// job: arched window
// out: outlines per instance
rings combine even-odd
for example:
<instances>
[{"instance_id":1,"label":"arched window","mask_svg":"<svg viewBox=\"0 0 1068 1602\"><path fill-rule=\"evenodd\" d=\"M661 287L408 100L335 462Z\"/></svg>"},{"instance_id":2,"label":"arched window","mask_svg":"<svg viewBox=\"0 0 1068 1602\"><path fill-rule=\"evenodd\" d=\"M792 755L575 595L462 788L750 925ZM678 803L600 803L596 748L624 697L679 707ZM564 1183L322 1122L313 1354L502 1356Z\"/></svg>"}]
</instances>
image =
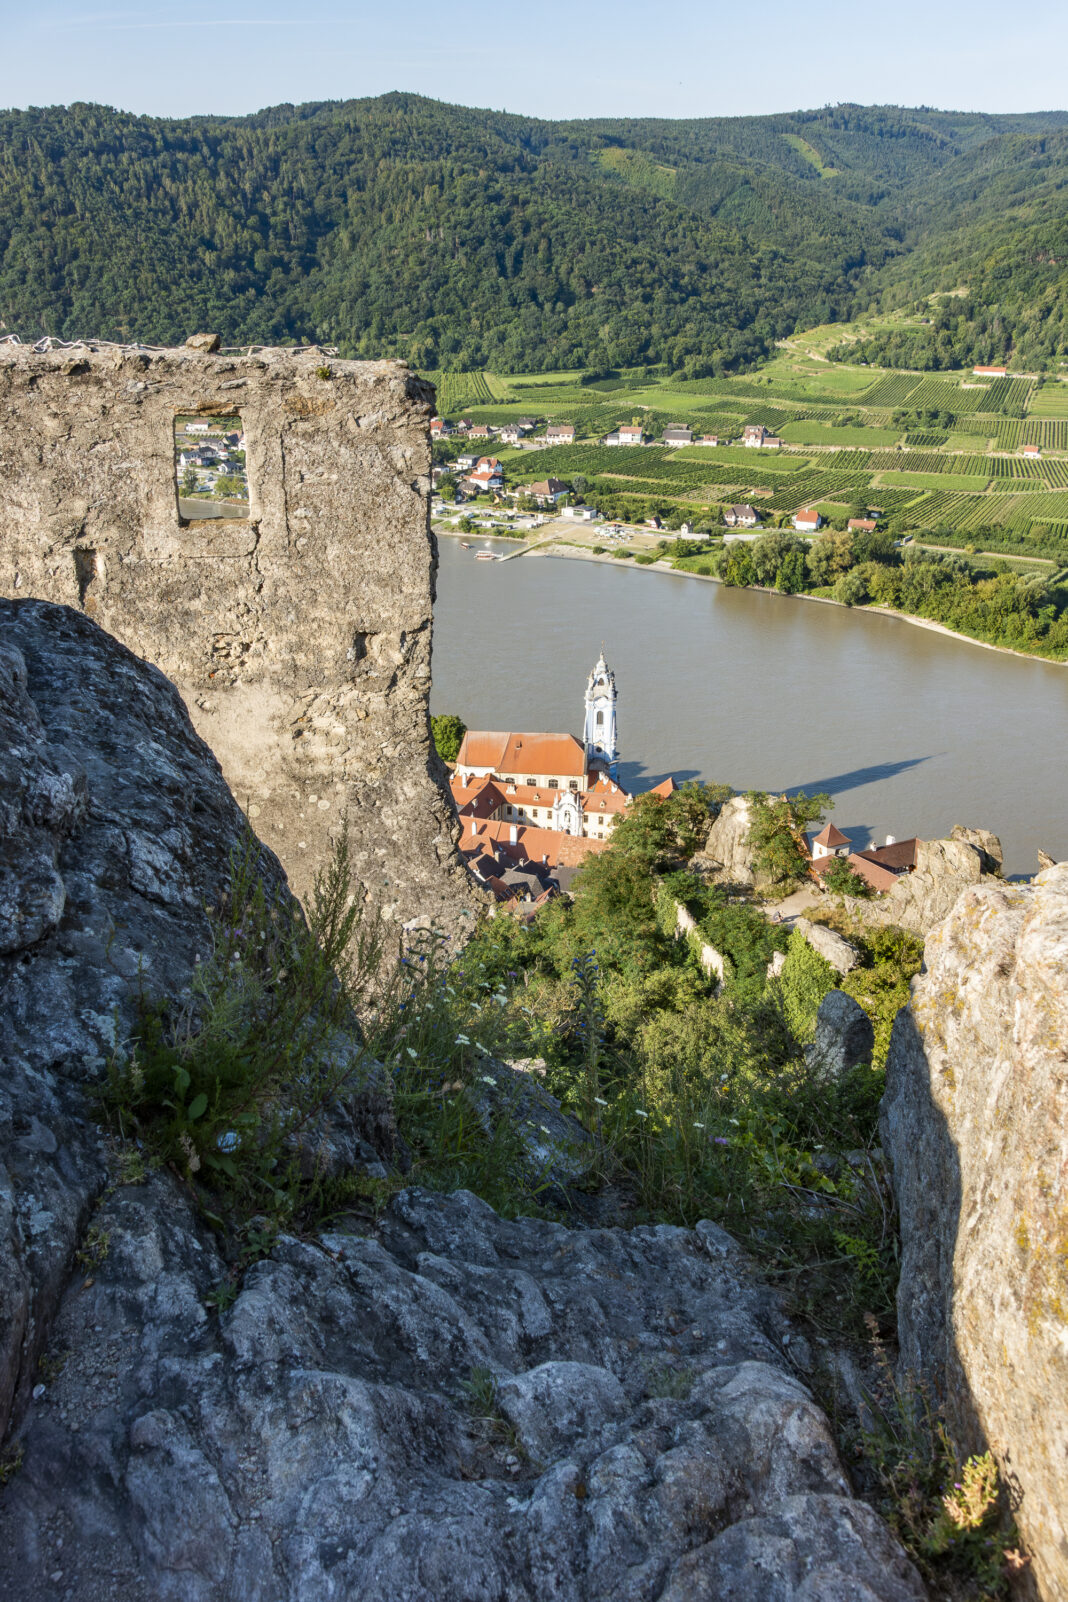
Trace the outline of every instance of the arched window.
<instances>
[{"instance_id":1,"label":"arched window","mask_svg":"<svg viewBox=\"0 0 1068 1602\"><path fill-rule=\"evenodd\" d=\"M599 727L603 726L604 720L604 714L602 710L598 710L596 714L596 726Z\"/></svg>"}]
</instances>

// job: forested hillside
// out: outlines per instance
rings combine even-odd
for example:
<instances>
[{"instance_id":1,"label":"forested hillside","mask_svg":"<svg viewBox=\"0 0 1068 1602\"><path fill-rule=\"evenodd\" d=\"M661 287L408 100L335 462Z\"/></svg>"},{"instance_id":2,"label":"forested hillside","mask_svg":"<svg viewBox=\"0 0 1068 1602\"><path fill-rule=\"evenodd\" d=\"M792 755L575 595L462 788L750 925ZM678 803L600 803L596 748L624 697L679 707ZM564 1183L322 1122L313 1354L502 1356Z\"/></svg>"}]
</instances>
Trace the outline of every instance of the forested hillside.
<instances>
[{"instance_id":1,"label":"forested hillside","mask_svg":"<svg viewBox=\"0 0 1068 1602\"><path fill-rule=\"evenodd\" d=\"M352 355L400 355L425 368L518 371L652 365L693 377L751 365L781 336L879 304L898 305L966 280L972 294L900 347L852 355L933 367L1014 353L1049 362L1064 349L1062 266L1068 227L1068 114L999 117L849 106L764 118L553 123L391 94L375 100L275 108L247 118L147 119L88 105L0 113L0 323L20 335L105 336L166 343L207 327L234 343L322 340Z\"/></svg>"}]
</instances>

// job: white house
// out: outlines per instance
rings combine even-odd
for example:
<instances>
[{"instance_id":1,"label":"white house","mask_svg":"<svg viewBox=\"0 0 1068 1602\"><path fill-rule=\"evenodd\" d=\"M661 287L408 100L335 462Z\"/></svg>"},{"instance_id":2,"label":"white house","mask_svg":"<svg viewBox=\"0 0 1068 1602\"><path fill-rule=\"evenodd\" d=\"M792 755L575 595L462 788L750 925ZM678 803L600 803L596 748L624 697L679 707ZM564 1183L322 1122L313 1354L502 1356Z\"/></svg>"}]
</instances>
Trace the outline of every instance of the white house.
<instances>
[{"instance_id":1,"label":"white house","mask_svg":"<svg viewBox=\"0 0 1068 1602\"><path fill-rule=\"evenodd\" d=\"M793 517L792 522L795 529L800 532L815 532L822 526L822 517L815 508L802 508Z\"/></svg>"},{"instance_id":2,"label":"white house","mask_svg":"<svg viewBox=\"0 0 1068 1602\"><path fill-rule=\"evenodd\" d=\"M692 444L693 438L692 430L687 427L678 426L665 429L663 436L663 443L669 447L678 448Z\"/></svg>"},{"instance_id":3,"label":"white house","mask_svg":"<svg viewBox=\"0 0 1068 1602\"><path fill-rule=\"evenodd\" d=\"M641 445L644 438L643 426L639 423L620 424L618 428L619 441L620 445Z\"/></svg>"},{"instance_id":4,"label":"white house","mask_svg":"<svg viewBox=\"0 0 1068 1602\"><path fill-rule=\"evenodd\" d=\"M851 848L848 838L830 822L824 828L812 841L811 852L813 860L833 856L848 856Z\"/></svg>"},{"instance_id":5,"label":"white house","mask_svg":"<svg viewBox=\"0 0 1068 1602\"><path fill-rule=\"evenodd\" d=\"M724 513L724 523L731 528L749 528L756 527L760 521L759 515L754 507L750 504L737 504L727 507Z\"/></svg>"},{"instance_id":6,"label":"white house","mask_svg":"<svg viewBox=\"0 0 1068 1602\"><path fill-rule=\"evenodd\" d=\"M211 424L207 421L192 421L185 424L185 432L192 434L205 434L209 432Z\"/></svg>"},{"instance_id":7,"label":"white house","mask_svg":"<svg viewBox=\"0 0 1068 1602\"><path fill-rule=\"evenodd\" d=\"M600 514L597 509L586 505L565 507L562 514L565 518L585 522L594 522L600 520Z\"/></svg>"},{"instance_id":8,"label":"white house","mask_svg":"<svg viewBox=\"0 0 1068 1602\"><path fill-rule=\"evenodd\" d=\"M470 480L479 486L481 490L492 492L500 491L504 485L504 476L502 467L498 459L494 457L481 457L470 475Z\"/></svg>"},{"instance_id":9,"label":"white house","mask_svg":"<svg viewBox=\"0 0 1068 1602\"><path fill-rule=\"evenodd\" d=\"M771 435L763 425L747 425L743 432L742 444L747 448L769 448L776 449L780 448L782 443L781 438Z\"/></svg>"},{"instance_id":10,"label":"white house","mask_svg":"<svg viewBox=\"0 0 1068 1602\"><path fill-rule=\"evenodd\" d=\"M573 444L575 439L575 426L571 424L550 424L546 430L545 439L552 444Z\"/></svg>"}]
</instances>

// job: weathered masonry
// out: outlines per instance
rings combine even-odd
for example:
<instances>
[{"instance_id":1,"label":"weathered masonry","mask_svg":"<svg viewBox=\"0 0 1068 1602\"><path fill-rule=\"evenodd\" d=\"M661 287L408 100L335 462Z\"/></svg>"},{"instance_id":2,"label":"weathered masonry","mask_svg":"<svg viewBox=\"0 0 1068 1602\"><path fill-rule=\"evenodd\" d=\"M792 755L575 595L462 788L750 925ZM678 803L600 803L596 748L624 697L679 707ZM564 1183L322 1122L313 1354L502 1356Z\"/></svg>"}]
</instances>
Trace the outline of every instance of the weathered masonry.
<instances>
[{"instance_id":1,"label":"weathered masonry","mask_svg":"<svg viewBox=\"0 0 1068 1602\"><path fill-rule=\"evenodd\" d=\"M219 352L212 338L200 335L188 347L163 351L93 344L43 352L0 345L0 589L11 597L42 597L80 609L171 678L258 832L278 853L298 894L306 894L347 813L355 871L395 919L441 918L470 903L465 872L455 851L453 817L428 729L434 549L428 521L430 388L402 364L342 362L318 349Z\"/></svg>"}]
</instances>

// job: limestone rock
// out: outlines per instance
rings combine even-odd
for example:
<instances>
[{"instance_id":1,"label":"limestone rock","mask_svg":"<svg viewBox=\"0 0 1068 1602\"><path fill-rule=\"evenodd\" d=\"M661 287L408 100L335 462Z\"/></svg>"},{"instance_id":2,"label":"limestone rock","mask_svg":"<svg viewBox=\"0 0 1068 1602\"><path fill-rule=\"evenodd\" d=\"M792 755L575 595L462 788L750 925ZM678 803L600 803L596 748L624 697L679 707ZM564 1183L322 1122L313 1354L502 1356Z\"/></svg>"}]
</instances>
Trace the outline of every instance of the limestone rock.
<instances>
[{"instance_id":1,"label":"limestone rock","mask_svg":"<svg viewBox=\"0 0 1068 1602\"><path fill-rule=\"evenodd\" d=\"M138 985L175 997L187 989L195 960L208 951L209 929L203 908L216 901L243 830L243 818L173 686L80 614L41 602L0 600L0 955L0 1425L23 1405L37 1377L36 1361L92 1199L105 1181L100 1137L89 1117L82 1087L97 1080L119 1034L129 1027ZM260 861L267 882L284 894L284 875L266 850Z\"/></svg>"},{"instance_id":2,"label":"limestone rock","mask_svg":"<svg viewBox=\"0 0 1068 1602\"><path fill-rule=\"evenodd\" d=\"M810 1070L820 1078L831 1080L839 1078L851 1068L862 1063L870 1063L874 1046L874 1030L871 1020L854 998L840 990L831 990L824 997L819 1007L813 1040L804 1050Z\"/></svg>"},{"instance_id":3,"label":"limestone rock","mask_svg":"<svg viewBox=\"0 0 1068 1602\"><path fill-rule=\"evenodd\" d=\"M956 824L952 829L950 839L959 840L971 845L980 853L983 873L999 877L1003 870L1003 850L999 837L989 830Z\"/></svg>"},{"instance_id":4,"label":"limestone rock","mask_svg":"<svg viewBox=\"0 0 1068 1602\"><path fill-rule=\"evenodd\" d=\"M993 860L993 851L962 838L918 842L916 866L912 872L900 875L891 889L884 896L872 901L842 896L842 902L859 922L871 926L895 925L924 937L950 913L963 891L978 884L984 875L984 861ZM997 838L984 831L969 831L997 844Z\"/></svg>"},{"instance_id":5,"label":"limestone rock","mask_svg":"<svg viewBox=\"0 0 1068 1602\"><path fill-rule=\"evenodd\" d=\"M585 1128L561 1108L561 1103L540 1084L537 1073L486 1056L465 1092L490 1135L502 1127L517 1132L522 1145L523 1184L536 1190L546 1184L563 1190L585 1177L595 1163L597 1146ZM532 1065L541 1061L541 1073L546 1069L543 1059L526 1059Z\"/></svg>"},{"instance_id":6,"label":"limestone rock","mask_svg":"<svg viewBox=\"0 0 1068 1602\"><path fill-rule=\"evenodd\" d=\"M191 336L185 341L186 348L192 350L211 354L219 351L221 344L220 335L208 333L199 333Z\"/></svg>"},{"instance_id":7,"label":"limestone rock","mask_svg":"<svg viewBox=\"0 0 1068 1602\"><path fill-rule=\"evenodd\" d=\"M1062 862L1024 886L990 881L964 892L948 918L926 940L924 973L913 981L911 1003L894 1021L881 1123L883 1145L891 1162L901 1221L902 1265L898 1302L902 1365L925 1377L945 1406L958 1441L969 1452L991 1447L1019 1501L1017 1516L1041 1596L1049 1602L1068 1596L1068 1362L1064 1179L1068 1163L1068 866Z\"/></svg>"},{"instance_id":8,"label":"limestone rock","mask_svg":"<svg viewBox=\"0 0 1068 1602\"><path fill-rule=\"evenodd\" d=\"M752 851L749 844L751 817L749 801L743 794L727 799L713 823L704 846L691 860L690 866L712 882L750 888L755 884Z\"/></svg>"},{"instance_id":9,"label":"limestone rock","mask_svg":"<svg viewBox=\"0 0 1068 1602\"><path fill-rule=\"evenodd\" d=\"M798 917L793 926L818 955L840 974L845 975L857 967L861 959L856 947L835 931L824 925L814 923L803 917Z\"/></svg>"},{"instance_id":10,"label":"limestone rock","mask_svg":"<svg viewBox=\"0 0 1068 1602\"><path fill-rule=\"evenodd\" d=\"M270 1256L250 1266L235 1304L219 1317L205 1304L224 1267L175 1184L161 1177L110 1196L98 1216L111 1247L89 1290L71 1289L56 1334L72 1357L32 1410L23 1465L0 1502L0 1590L25 1602L53 1602L52 1572L62 1569L71 1602L112 1595L129 1602L304 1602L499 1602L503 1598L581 1602L862 1597L869 1602L922 1602L923 1586L881 1520L852 1498L824 1416L783 1356L787 1327L770 1292L751 1282L738 1254L706 1248L704 1233L671 1227L577 1231L537 1219L503 1220L472 1195L402 1191L372 1233L278 1240Z\"/></svg>"}]
</instances>

